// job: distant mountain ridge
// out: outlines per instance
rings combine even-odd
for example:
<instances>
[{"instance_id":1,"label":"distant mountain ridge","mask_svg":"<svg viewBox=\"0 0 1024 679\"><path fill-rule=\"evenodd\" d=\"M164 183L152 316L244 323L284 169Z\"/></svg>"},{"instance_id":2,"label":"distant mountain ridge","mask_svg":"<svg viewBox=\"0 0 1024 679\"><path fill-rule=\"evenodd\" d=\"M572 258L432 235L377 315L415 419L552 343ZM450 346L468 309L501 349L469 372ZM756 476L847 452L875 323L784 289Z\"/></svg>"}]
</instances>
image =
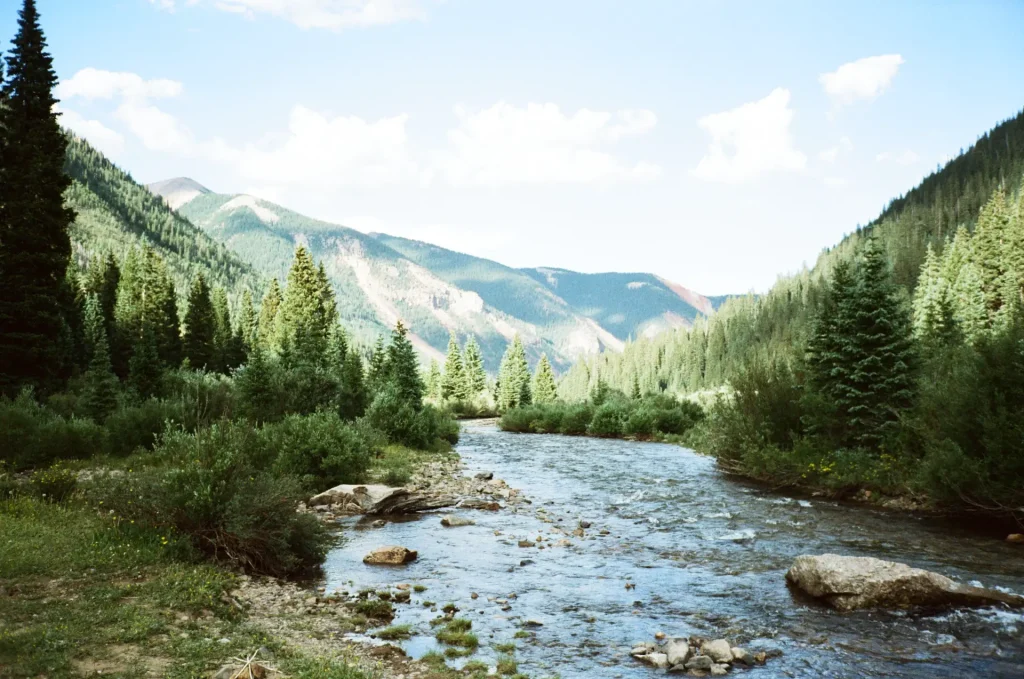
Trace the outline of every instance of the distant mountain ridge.
<instances>
[{"instance_id":1,"label":"distant mountain ridge","mask_svg":"<svg viewBox=\"0 0 1024 679\"><path fill-rule=\"evenodd\" d=\"M313 219L248 194L216 194L192 179L179 177L147 185L172 208L262 274L284 280L296 245L306 245L316 261L322 261L336 290L340 314L357 338L367 342L402 318L411 326L414 344L427 356L441 359L451 331L462 340L472 333L480 343L487 368L494 371L509 339L519 333L533 362L545 352L556 366L567 367L578 355L621 349L631 337L651 336L669 328L689 327L699 315L710 315L723 298L709 298L651 274L635 273L584 274L561 269L517 269L489 260L418 241L378 233L368 234L340 225Z\"/></svg>"}]
</instances>

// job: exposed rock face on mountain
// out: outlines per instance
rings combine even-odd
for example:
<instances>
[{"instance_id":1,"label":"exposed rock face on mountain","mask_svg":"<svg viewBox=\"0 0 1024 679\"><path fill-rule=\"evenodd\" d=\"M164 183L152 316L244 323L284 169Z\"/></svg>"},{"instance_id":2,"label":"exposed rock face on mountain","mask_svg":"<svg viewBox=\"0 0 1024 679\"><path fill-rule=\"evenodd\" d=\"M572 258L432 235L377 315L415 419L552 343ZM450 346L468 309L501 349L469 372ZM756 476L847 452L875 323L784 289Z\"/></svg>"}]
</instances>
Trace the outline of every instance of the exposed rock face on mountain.
<instances>
[{"instance_id":1,"label":"exposed rock face on mountain","mask_svg":"<svg viewBox=\"0 0 1024 679\"><path fill-rule=\"evenodd\" d=\"M1024 606L1024 598L997 591L961 584L939 574L898 563L867 557L853 557L826 554L817 556L805 555L797 557L785 578L793 585L839 610L846 611L864 608L888 608L982 606L1004 604L1019 607Z\"/></svg>"},{"instance_id":2,"label":"exposed rock face on mountain","mask_svg":"<svg viewBox=\"0 0 1024 679\"><path fill-rule=\"evenodd\" d=\"M462 341L473 334L480 344L487 370L495 371L506 346L515 334L520 334L532 363L544 352L557 367L565 367L578 355L621 349L628 338L690 324L697 315L713 313L715 302L649 274L580 274L563 270L520 270L425 243L381 234L366 234L343 226L315 220L252 196L215 194L188 178L178 178L149 185L171 207L263 274L285 279L296 245L307 246L315 259L322 262L337 291L338 305L348 330L364 342L387 330L400 318L411 328L411 340L424 357L442 358L451 331ZM557 272L560 285L552 285L550 272Z\"/></svg>"}]
</instances>

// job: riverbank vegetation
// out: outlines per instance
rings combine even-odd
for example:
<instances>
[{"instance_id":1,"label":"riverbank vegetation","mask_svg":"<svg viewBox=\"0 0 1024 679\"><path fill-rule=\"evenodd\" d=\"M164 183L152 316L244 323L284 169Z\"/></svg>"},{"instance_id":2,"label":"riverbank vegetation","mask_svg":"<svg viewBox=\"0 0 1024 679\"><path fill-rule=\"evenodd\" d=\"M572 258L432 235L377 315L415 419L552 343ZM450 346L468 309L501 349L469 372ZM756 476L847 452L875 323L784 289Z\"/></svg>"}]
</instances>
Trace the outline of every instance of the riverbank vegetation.
<instances>
[{"instance_id":1,"label":"riverbank vegetation","mask_svg":"<svg viewBox=\"0 0 1024 679\"><path fill-rule=\"evenodd\" d=\"M601 383L614 389L685 395L720 390L705 419L689 435L691 445L717 456L726 469L780 486L801 486L840 495L870 492L911 498L922 505L1024 518L1024 356L1024 186L1024 117L1023 113L1002 124L883 212L880 218L823 254L815 268L781 280L765 295L730 299L717 314L689 329L631 343L622 354L607 353L576 363L559 383L559 396L569 403L586 401ZM529 416L509 410L510 427Z\"/></svg>"}]
</instances>

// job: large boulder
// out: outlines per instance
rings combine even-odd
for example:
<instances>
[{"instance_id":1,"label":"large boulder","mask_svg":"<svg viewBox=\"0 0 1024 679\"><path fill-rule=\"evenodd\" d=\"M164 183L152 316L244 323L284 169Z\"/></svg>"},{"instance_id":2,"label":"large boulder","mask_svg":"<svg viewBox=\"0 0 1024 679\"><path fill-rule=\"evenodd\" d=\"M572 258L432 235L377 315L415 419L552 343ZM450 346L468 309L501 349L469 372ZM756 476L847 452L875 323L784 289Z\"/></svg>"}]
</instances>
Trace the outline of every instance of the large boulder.
<instances>
[{"instance_id":1,"label":"large boulder","mask_svg":"<svg viewBox=\"0 0 1024 679\"><path fill-rule=\"evenodd\" d=\"M729 643L724 638L711 641L705 641L701 648L702 654L709 657L716 663L728 663L732 662L733 658L731 647Z\"/></svg>"},{"instance_id":2,"label":"large boulder","mask_svg":"<svg viewBox=\"0 0 1024 679\"><path fill-rule=\"evenodd\" d=\"M666 644L664 649L670 666L683 665L690 658L690 647L687 639L672 639Z\"/></svg>"},{"instance_id":3,"label":"large boulder","mask_svg":"<svg viewBox=\"0 0 1024 679\"><path fill-rule=\"evenodd\" d=\"M375 549L364 557L363 562L370 565L401 565L415 560L418 556L418 552L399 546L386 546Z\"/></svg>"},{"instance_id":4,"label":"large boulder","mask_svg":"<svg viewBox=\"0 0 1024 679\"><path fill-rule=\"evenodd\" d=\"M957 583L947 577L903 564L867 557L851 557L832 554L816 555L804 555L797 557L786 576L788 582L812 596L841 611L870 608L985 606L1001 603L1017 607L1024 606L1024 597Z\"/></svg>"},{"instance_id":5,"label":"large boulder","mask_svg":"<svg viewBox=\"0 0 1024 679\"><path fill-rule=\"evenodd\" d=\"M403 487L392 487L372 484L358 485L343 484L339 485L312 497L307 505L312 507L328 505L339 505L343 511L354 514L400 514L431 510L452 506L457 502L455 498L416 492Z\"/></svg>"}]
</instances>

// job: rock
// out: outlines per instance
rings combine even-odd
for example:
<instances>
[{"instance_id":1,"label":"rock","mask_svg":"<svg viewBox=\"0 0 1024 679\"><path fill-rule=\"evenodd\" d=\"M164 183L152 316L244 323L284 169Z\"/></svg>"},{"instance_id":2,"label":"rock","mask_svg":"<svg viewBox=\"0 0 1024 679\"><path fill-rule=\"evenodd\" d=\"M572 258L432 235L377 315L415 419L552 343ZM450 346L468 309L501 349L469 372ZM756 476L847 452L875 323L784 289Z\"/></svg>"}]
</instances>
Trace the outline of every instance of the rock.
<instances>
[{"instance_id":1,"label":"rock","mask_svg":"<svg viewBox=\"0 0 1024 679\"><path fill-rule=\"evenodd\" d=\"M382 519L377 519L371 523L371 526L375 528L379 528L384 527L388 524L387 523L386 521Z\"/></svg>"},{"instance_id":2,"label":"rock","mask_svg":"<svg viewBox=\"0 0 1024 679\"><path fill-rule=\"evenodd\" d=\"M432 510L455 505L456 501L453 497L414 492L406 488L380 485L354 485L344 484L339 485L312 497L308 504L312 507L324 505L341 505L346 511L365 514L398 514Z\"/></svg>"},{"instance_id":3,"label":"rock","mask_svg":"<svg viewBox=\"0 0 1024 679\"><path fill-rule=\"evenodd\" d=\"M729 644L724 638L711 641L706 641L701 647L702 654L709 657L716 663L728 663L733 661L733 655Z\"/></svg>"},{"instance_id":4,"label":"rock","mask_svg":"<svg viewBox=\"0 0 1024 679\"><path fill-rule=\"evenodd\" d=\"M409 603L411 599L411 592L407 590L402 590L395 593L393 597L394 601L398 603Z\"/></svg>"},{"instance_id":5,"label":"rock","mask_svg":"<svg viewBox=\"0 0 1024 679\"><path fill-rule=\"evenodd\" d=\"M725 664L712 664L710 671L710 676L724 676L728 674L729 670L729 665Z\"/></svg>"},{"instance_id":6,"label":"rock","mask_svg":"<svg viewBox=\"0 0 1024 679\"><path fill-rule=\"evenodd\" d=\"M447 527L456 527L474 525L476 523L472 520L464 517L454 515L446 516L441 519L441 525Z\"/></svg>"},{"instance_id":7,"label":"rock","mask_svg":"<svg viewBox=\"0 0 1024 679\"><path fill-rule=\"evenodd\" d=\"M697 656L694 656L684 663L684 667L688 670L702 670L707 671L711 669L712 664L714 664L711 658L705 655L701 655Z\"/></svg>"},{"instance_id":8,"label":"rock","mask_svg":"<svg viewBox=\"0 0 1024 679\"><path fill-rule=\"evenodd\" d=\"M579 527L584 529L588 529L591 527L592 523L589 521L584 520L580 520L579 523Z\"/></svg>"},{"instance_id":9,"label":"rock","mask_svg":"<svg viewBox=\"0 0 1024 679\"><path fill-rule=\"evenodd\" d=\"M386 546L374 550L364 557L363 562L370 565L401 565L415 560L418 556L418 552L399 546Z\"/></svg>"},{"instance_id":10,"label":"rock","mask_svg":"<svg viewBox=\"0 0 1024 679\"><path fill-rule=\"evenodd\" d=\"M1024 544L1024 534L1015 533L1007 536L1006 541L1013 544Z\"/></svg>"},{"instance_id":11,"label":"rock","mask_svg":"<svg viewBox=\"0 0 1024 679\"><path fill-rule=\"evenodd\" d=\"M518 545L521 548L527 548L534 547L535 543L529 540L519 540Z\"/></svg>"},{"instance_id":12,"label":"rock","mask_svg":"<svg viewBox=\"0 0 1024 679\"><path fill-rule=\"evenodd\" d=\"M529 619L531 620L526 620L523 624L524 627L542 627L543 623L537 620Z\"/></svg>"},{"instance_id":13,"label":"rock","mask_svg":"<svg viewBox=\"0 0 1024 679\"><path fill-rule=\"evenodd\" d=\"M529 559L524 559L522 560L521 560L519 566L523 567L534 564L535 563L533 560Z\"/></svg>"},{"instance_id":14,"label":"rock","mask_svg":"<svg viewBox=\"0 0 1024 679\"><path fill-rule=\"evenodd\" d=\"M463 500L456 505L458 508L483 510L490 511L499 511L502 507L498 502L488 501L472 498Z\"/></svg>"},{"instance_id":15,"label":"rock","mask_svg":"<svg viewBox=\"0 0 1024 679\"><path fill-rule=\"evenodd\" d=\"M806 555L798 556L785 576L788 582L814 597L819 598L832 607L844 611L866 608L904 608L916 606L933 607L983 606L1001 603L1017 607L1024 607L1024 597L957 583L944 576L898 563L867 557L849 557L830 554L816 556Z\"/></svg>"},{"instance_id":16,"label":"rock","mask_svg":"<svg viewBox=\"0 0 1024 679\"><path fill-rule=\"evenodd\" d=\"M643 662L659 669L667 669L669 666L667 654L654 652L655 653L650 653L637 657Z\"/></svg>"},{"instance_id":17,"label":"rock","mask_svg":"<svg viewBox=\"0 0 1024 679\"><path fill-rule=\"evenodd\" d=\"M659 631L655 633L655 639L660 640L658 641L663 640L666 636L665 632Z\"/></svg>"},{"instance_id":18,"label":"rock","mask_svg":"<svg viewBox=\"0 0 1024 679\"><path fill-rule=\"evenodd\" d=\"M690 656L690 648L687 639L673 639L667 643L664 650L668 658L668 661L671 666L684 665Z\"/></svg>"},{"instance_id":19,"label":"rock","mask_svg":"<svg viewBox=\"0 0 1024 679\"><path fill-rule=\"evenodd\" d=\"M484 480L489 481L493 479L493 472L482 472L475 474L474 478L478 480Z\"/></svg>"},{"instance_id":20,"label":"rock","mask_svg":"<svg viewBox=\"0 0 1024 679\"><path fill-rule=\"evenodd\" d=\"M749 666L755 665L755 657L748 651L739 647L734 647L731 649L733 660L734 662Z\"/></svg>"}]
</instances>

